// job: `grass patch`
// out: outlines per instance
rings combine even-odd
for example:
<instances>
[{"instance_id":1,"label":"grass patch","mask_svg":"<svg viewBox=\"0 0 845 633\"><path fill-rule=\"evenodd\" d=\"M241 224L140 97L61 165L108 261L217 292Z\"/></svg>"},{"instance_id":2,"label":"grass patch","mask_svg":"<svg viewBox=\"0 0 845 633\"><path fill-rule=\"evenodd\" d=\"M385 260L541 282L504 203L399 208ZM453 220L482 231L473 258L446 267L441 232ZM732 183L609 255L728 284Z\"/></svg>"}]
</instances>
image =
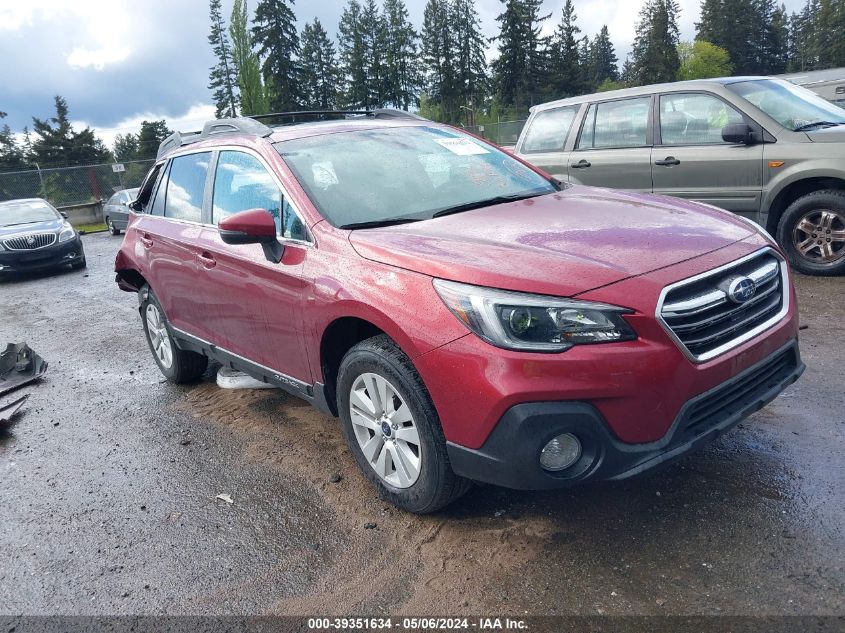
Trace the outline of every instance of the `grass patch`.
<instances>
[{"instance_id":1,"label":"grass patch","mask_svg":"<svg viewBox=\"0 0 845 633\"><path fill-rule=\"evenodd\" d=\"M78 232L86 234L91 233L106 231L108 227L103 223L95 223L93 224L82 224L74 226Z\"/></svg>"}]
</instances>

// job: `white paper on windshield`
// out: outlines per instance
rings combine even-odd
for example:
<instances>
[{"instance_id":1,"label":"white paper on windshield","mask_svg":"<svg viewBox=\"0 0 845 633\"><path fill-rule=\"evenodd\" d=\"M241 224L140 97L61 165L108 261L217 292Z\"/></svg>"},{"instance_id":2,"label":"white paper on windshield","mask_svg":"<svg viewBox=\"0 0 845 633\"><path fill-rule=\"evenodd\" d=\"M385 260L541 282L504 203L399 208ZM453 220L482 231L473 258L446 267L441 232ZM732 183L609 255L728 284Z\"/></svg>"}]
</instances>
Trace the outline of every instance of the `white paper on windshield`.
<instances>
[{"instance_id":1,"label":"white paper on windshield","mask_svg":"<svg viewBox=\"0 0 845 633\"><path fill-rule=\"evenodd\" d=\"M449 138L447 139L435 139L436 142L454 154L463 156L484 154L489 153L486 149L466 138Z\"/></svg>"}]
</instances>

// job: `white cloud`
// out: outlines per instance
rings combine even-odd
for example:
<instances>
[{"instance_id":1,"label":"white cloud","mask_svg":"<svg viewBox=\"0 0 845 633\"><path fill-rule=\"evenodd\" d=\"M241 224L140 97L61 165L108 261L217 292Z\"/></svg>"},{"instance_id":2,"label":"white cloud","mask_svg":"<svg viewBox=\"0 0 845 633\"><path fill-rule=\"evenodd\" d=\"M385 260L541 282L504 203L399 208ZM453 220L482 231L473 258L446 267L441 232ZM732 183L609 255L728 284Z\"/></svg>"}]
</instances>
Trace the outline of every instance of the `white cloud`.
<instances>
[{"instance_id":1,"label":"white cloud","mask_svg":"<svg viewBox=\"0 0 845 633\"><path fill-rule=\"evenodd\" d=\"M113 145L115 137L119 134L136 133L140 130L141 124L144 120L151 121L156 121L164 119L171 130L183 132L200 131L204 123L215 118L215 107L211 104L198 103L191 106L185 113L175 116L171 116L158 112L146 112L135 114L120 121L116 126L108 128L93 127L97 136L103 140L110 149ZM89 124L83 121L73 121L73 126L77 131L85 128Z\"/></svg>"},{"instance_id":2,"label":"white cloud","mask_svg":"<svg viewBox=\"0 0 845 633\"><path fill-rule=\"evenodd\" d=\"M129 55L129 48L123 45L117 44L110 46L102 47L98 49L92 50L85 47L75 47L67 57L67 64L74 68L85 68L92 67L97 70L102 70L107 65L121 62L127 59Z\"/></svg>"}]
</instances>

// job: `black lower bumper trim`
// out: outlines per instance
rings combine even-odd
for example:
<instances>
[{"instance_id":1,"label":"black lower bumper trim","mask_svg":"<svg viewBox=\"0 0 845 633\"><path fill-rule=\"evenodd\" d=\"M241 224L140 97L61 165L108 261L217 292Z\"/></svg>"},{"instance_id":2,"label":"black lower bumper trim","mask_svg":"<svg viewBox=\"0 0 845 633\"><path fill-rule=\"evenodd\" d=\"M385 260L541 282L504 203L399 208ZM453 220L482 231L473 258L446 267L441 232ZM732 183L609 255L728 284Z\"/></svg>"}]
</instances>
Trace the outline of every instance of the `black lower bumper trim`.
<instances>
[{"instance_id":1,"label":"black lower bumper trim","mask_svg":"<svg viewBox=\"0 0 845 633\"><path fill-rule=\"evenodd\" d=\"M661 440L644 444L623 443L614 435L601 415L592 405L582 402L541 402L516 405L507 411L480 449L472 449L451 443L446 444L454 473L470 479L516 489L549 489L566 487L590 479L622 479L642 473L680 457L708 443L774 399L783 390L798 379L806 368L800 359L797 341L793 341L755 365L709 391L690 400L682 408L669 430ZM540 451L552 438L564 433L572 433L581 440L583 451L577 463L561 473L551 473L542 469L539 463Z\"/></svg>"}]
</instances>

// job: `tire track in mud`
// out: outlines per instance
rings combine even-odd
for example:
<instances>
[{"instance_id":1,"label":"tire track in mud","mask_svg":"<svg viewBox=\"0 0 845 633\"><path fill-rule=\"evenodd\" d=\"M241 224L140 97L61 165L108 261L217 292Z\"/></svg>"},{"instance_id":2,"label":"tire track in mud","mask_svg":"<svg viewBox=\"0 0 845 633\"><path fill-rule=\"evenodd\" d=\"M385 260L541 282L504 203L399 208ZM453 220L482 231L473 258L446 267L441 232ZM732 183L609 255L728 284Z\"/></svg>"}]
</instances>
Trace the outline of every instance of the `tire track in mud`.
<instances>
[{"instance_id":1,"label":"tire track in mud","mask_svg":"<svg viewBox=\"0 0 845 633\"><path fill-rule=\"evenodd\" d=\"M524 565L537 557L555 531L549 517L493 518L487 509L472 512L472 493L438 515L420 517L403 512L381 500L360 472L345 443L339 421L324 414L303 401L278 391L219 389L215 384L204 383L188 391L174 407L191 415L245 433L244 458L279 470L312 486L315 503L323 505L334 516L341 543L318 573L310 591L303 595L280 597L271 608L271 612L289 614L396 614L396 608L405 613L448 614L500 610L502 590ZM342 481L330 484L329 479L334 472L342 473ZM369 521L377 524L375 529L363 529Z\"/></svg>"}]
</instances>

